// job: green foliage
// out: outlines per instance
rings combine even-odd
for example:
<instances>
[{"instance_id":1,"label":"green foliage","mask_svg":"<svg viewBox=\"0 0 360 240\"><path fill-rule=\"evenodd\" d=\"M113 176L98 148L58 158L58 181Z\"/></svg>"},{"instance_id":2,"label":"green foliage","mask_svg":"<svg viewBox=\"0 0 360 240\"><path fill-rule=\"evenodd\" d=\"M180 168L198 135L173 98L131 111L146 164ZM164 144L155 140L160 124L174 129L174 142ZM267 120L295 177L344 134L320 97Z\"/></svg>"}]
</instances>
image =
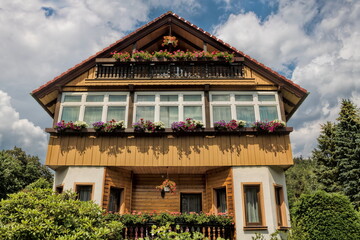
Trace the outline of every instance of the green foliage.
<instances>
[{"instance_id":1,"label":"green foliage","mask_svg":"<svg viewBox=\"0 0 360 240\"><path fill-rule=\"evenodd\" d=\"M55 194L49 189L42 189L39 188L31 190L25 190L9 196L9 198L0 202L0 239L59 239L67 240L74 239L118 239L119 235L123 227L122 223L115 221L106 221L102 211L98 205L90 201L86 202L76 200L76 194L68 192L61 194Z\"/></svg>"},{"instance_id":2,"label":"green foliage","mask_svg":"<svg viewBox=\"0 0 360 240\"><path fill-rule=\"evenodd\" d=\"M48 168L41 164L37 156L32 156L28 155L20 148L14 147L14 150L4 150L0 151L0 199L6 198L7 193L8 194L17 192L31 183L42 177L52 183L52 175Z\"/></svg>"},{"instance_id":3,"label":"green foliage","mask_svg":"<svg viewBox=\"0 0 360 240\"><path fill-rule=\"evenodd\" d=\"M327 193L323 191L318 191L312 194L303 194L296 203L292 211L293 226L292 239L295 240L349 240L360 239L360 219L358 213L357 213L347 197L336 193Z\"/></svg>"},{"instance_id":4,"label":"green foliage","mask_svg":"<svg viewBox=\"0 0 360 240\"><path fill-rule=\"evenodd\" d=\"M301 157L297 157L299 158L294 158L294 166L293 166L285 172L287 187L289 206L292 207L297 199L303 194L308 194L313 192L319 188L318 184L316 180L316 176L314 172L315 168L315 162L311 159L304 159Z\"/></svg>"},{"instance_id":5,"label":"green foliage","mask_svg":"<svg viewBox=\"0 0 360 240\"><path fill-rule=\"evenodd\" d=\"M336 133L335 140L336 144L335 149L335 153L339 168L339 182L343 187L343 191L350 199L359 210L360 206L360 115L358 110L354 104L349 100L343 100L340 113L339 114L338 123L336 127Z\"/></svg>"},{"instance_id":6,"label":"green foliage","mask_svg":"<svg viewBox=\"0 0 360 240\"><path fill-rule=\"evenodd\" d=\"M37 188L44 189L51 189L52 187L52 185L48 180L41 177L42 178L40 178L34 182L29 184L29 185L24 188L27 190L32 190Z\"/></svg>"},{"instance_id":7,"label":"green foliage","mask_svg":"<svg viewBox=\"0 0 360 240\"><path fill-rule=\"evenodd\" d=\"M335 141L336 131L336 125L330 122L326 122L325 124L321 125L321 132L318 138L317 137L318 144L317 148L312 152L312 158L316 165L315 169L316 177L317 181L321 184L320 188L328 192L338 192L342 189L341 185L339 181L339 173L338 162L335 156L335 151L336 145Z\"/></svg>"}]
</instances>

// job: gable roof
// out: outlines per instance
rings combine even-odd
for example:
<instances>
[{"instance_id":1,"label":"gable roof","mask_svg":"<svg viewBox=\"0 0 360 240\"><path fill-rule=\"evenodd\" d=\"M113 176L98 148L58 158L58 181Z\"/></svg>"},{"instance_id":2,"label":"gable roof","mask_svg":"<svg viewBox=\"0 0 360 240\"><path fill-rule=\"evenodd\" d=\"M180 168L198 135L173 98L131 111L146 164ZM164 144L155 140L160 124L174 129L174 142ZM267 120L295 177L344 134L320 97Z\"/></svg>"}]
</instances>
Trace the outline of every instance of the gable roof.
<instances>
[{"instance_id":1,"label":"gable roof","mask_svg":"<svg viewBox=\"0 0 360 240\"><path fill-rule=\"evenodd\" d=\"M206 31L184 19L173 12L169 11L142 26L126 36L86 59L38 88L32 91L31 95L41 104L50 115L53 115L40 100L40 98L64 85L84 72L95 66L95 59L98 58L110 57L112 52L117 51L135 42L153 31L159 27L170 23L175 24L181 27L207 42L215 46L222 51L228 51L237 53L244 58L244 64L249 67L257 71L261 74L270 79L279 86L287 90L300 98L300 101L294 104L295 106L289 115L291 116L308 94L307 90L301 87L285 77L239 50Z\"/></svg>"}]
</instances>

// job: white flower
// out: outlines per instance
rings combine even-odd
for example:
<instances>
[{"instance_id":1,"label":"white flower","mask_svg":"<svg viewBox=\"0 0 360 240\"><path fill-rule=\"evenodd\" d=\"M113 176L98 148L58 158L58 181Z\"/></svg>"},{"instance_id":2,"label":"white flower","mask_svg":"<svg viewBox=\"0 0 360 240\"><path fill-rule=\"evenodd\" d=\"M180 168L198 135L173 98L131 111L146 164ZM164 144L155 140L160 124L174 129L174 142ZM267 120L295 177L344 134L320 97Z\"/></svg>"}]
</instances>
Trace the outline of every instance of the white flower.
<instances>
[{"instance_id":1,"label":"white flower","mask_svg":"<svg viewBox=\"0 0 360 240\"><path fill-rule=\"evenodd\" d=\"M280 125L283 127L287 126L286 125L286 122L283 121L278 119L276 119L271 122L276 123L282 124Z\"/></svg>"},{"instance_id":2,"label":"white flower","mask_svg":"<svg viewBox=\"0 0 360 240\"><path fill-rule=\"evenodd\" d=\"M157 122L155 122L153 123L157 129L165 129L165 124L163 122L159 121Z\"/></svg>"},{"instance_id":3,"label":"white flower","mask_svg":"<svg viewBox=\"0 0 360 240\"><path fill-rule=\"evenodd\" d=\"M74 122L74 126L75 126L83 128L87 128L88 126L88 124L84 121L76 121Z\"/></svg>"},{"instance_id":4,"label":"white flower","mask_svg":"<svg viewBox=\"0 0 360 240\"><path fill-rule=\"evenodd\" d=\"M243 120L237 120L237 123L239 127L244 127L245 126L247 122Z\"/></svg>"}]
</instances>

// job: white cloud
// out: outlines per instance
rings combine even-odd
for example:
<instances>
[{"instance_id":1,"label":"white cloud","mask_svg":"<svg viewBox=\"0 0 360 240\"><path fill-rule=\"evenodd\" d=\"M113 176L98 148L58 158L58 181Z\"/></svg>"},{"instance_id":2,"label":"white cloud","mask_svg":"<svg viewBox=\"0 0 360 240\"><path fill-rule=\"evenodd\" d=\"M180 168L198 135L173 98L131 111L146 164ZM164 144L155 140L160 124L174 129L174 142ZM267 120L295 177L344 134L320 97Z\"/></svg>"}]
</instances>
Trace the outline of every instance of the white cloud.
<instances>
[{"instance_id":1,"label":"white cloud","mask_svg":"<svg viewBox=\"0 0 360 240\"><path fill-rule=\"evenodd\" d=\"M360 89L360 1L333 1L297 0L290 1L280 0L278 11L262 22L253 12L231 15L223 25L217 26L216 33L220 38L276 70L284 73L311 93L308 98L298 110L290 122L296 129L292 135L293 143L293 149L296 155L309 155L311 151L316 145L316 139L320 131L320 124L335 120L339 111L339 105L342 98L350 98L360 107L359 95Z\"/></svg>"},{"instance_id":2,"label":"white cloud","mask_svg":"<svg viewBox=\"0 0 360 240\"><path fill-rule=\"evenodd\" d=\"M10 96L6 93L0 90L0 149L11 149L15 146L20 147L28 153L28 154L37 155L43 159L44 159L47 144L46 135L42 129L38 126L35 126L33 123L26 119L21 119L18 112L12 107L10 100L11 100Z\"/></svg>"}]
</instances>

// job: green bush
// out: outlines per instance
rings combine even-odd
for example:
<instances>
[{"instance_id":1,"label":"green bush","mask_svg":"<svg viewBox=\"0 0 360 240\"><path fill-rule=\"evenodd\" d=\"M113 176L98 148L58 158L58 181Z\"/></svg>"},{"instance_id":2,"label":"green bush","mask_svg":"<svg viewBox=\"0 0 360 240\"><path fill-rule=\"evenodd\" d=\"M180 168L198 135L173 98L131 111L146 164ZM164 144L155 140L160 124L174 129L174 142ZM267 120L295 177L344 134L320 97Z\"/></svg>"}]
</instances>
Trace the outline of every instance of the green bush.
<instances>
[{"instance_id":1,"label":"green bush","mask_svg":"<svg viewBox=\"0 0 360 240\"><path fill-rule=\"evenodd\" d=\"M36 188L32 190L27 190L14 194L10 194L9 198L0 202L0 239L61 239L65 240L79 239L83 240L90 239L118 239L123 226L119 221L107 221L102 211L98 205L90 201L85 203L76 199L76 194L68 192L61 194L55 194L49 189L44 189Z\"/></svg>"},{"instance_id":2,"label":"green bush","mask_svg":"<svg viewBox=\"0 0 360 240\"><path fill-rule=\"evenodd\" d=\"M39 179L32 183L31 183L24 188L27 190L33 190L38 188L43 189L51 189L52 187L52 185L47 179L43 178L39 178Z\"/></svg>"},{"instance_id":3,"label":"green bush","mask_svg":"<svg viewBox=\"0 0 360 240\"><path fill-rule=\"evenodd\" d=\"M292 239L297 240L349 240L360 239L360 221L359 214L355 211L353 206L347 197L339 194L329 193L318 191L313 194L303 194L295 204L294 206L292 215L293 223Z\"/></svg>"}]
</instances>

